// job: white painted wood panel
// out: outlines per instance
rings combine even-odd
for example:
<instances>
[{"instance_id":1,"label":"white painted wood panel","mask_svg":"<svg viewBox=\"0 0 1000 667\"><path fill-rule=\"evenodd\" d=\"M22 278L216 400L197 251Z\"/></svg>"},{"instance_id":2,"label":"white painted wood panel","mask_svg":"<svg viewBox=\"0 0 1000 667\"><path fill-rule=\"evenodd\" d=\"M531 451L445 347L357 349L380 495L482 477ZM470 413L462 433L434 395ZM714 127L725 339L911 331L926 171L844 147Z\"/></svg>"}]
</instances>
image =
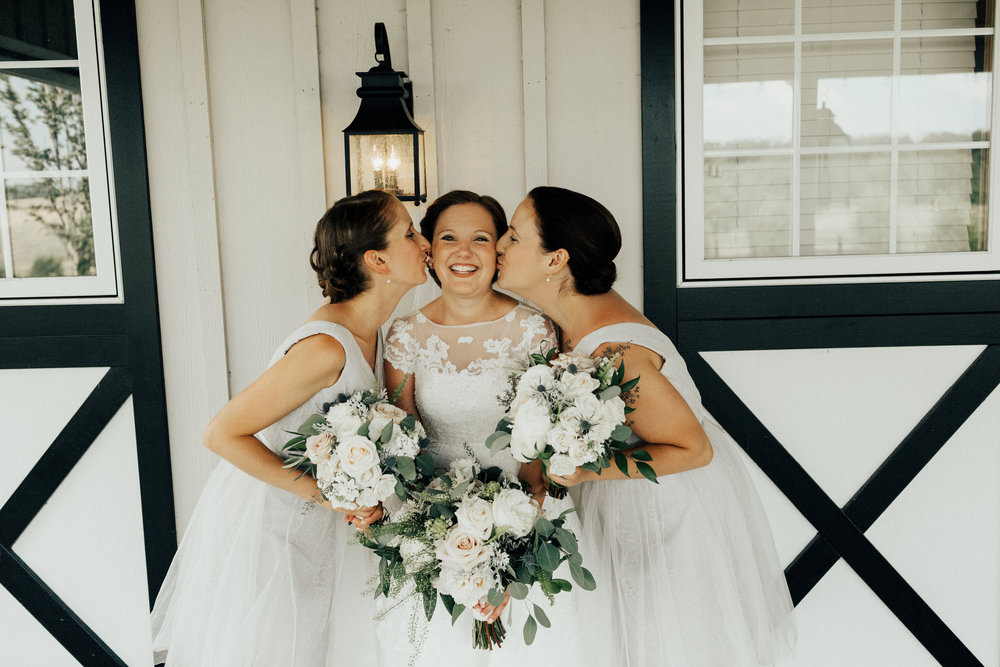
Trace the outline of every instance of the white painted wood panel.
<instances>
[{"instance_id":1,"label":"white painted wood panel","mask_svg":"<svg viewBox=\"0 0 1000 667\"><path fill-rule=\"evenodd\" d=\"M217 457L201 447L201 435L208 421L229 398L228 371L216 204L215 177L202 0L177 0L173 2L138 2L136 7L151 206L171 456L178 528L181 533Z\"/></svg>"}]
</instances>

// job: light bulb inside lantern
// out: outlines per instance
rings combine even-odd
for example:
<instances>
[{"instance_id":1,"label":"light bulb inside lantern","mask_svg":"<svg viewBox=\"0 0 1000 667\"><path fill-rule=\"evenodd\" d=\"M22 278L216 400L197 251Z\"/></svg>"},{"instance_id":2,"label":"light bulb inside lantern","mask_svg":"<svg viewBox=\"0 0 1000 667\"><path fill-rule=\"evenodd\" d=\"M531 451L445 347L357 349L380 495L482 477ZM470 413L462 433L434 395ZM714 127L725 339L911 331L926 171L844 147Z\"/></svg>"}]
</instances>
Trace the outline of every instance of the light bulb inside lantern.
<instances>
[{"instance_id":1,"label":"light bulb inside lantern","mask_svg":"<svg viewBox=\"0 0 1000 667\"><path fill-rule=\"evenodd\" d=\"M393 171L397 170L401 163L400 159L397 157L396 152L394 147L393 147L387 162L389 169L393 170Z\"/></svg>"},{"instance_id":2,"label":"light bulb inside lantern","mask_svg":"<svg viewBox=\"0 0 1000 667\"><path fill-rule=\"evenodd\" d=\"M377 148L372 148L372 165L375 170L379 170L383 169L384 163L384 159L380 155Z\"/></svg>"}]
</instances>

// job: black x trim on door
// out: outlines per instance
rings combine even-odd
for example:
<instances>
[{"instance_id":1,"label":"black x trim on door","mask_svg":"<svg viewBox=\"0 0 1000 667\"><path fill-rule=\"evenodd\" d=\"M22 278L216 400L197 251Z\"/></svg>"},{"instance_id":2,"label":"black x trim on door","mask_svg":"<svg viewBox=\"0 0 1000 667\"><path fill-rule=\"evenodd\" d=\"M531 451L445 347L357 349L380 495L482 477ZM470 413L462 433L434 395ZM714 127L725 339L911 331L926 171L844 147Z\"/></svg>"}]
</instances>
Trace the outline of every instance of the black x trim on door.
<instances>
[{"instance_id":1,"label":"black x trim on door","mask_svg":"<svg viewBox=\"0 0 1000 667\"><path fill-rule=\"evenodd\" d=\"M1000 345L989 345L895 449L844 507L840 509L712 368L698 352L684 354L691 373L703 393L704 405L742 446L750 457L816 529L818 533L785 571L794 603L798 604L841 557L848 564L941 665L978 665L982 664L863 534L1000 384Z\"/></svg>"},{"instance_id":2,"label":"black x trim on door","mask_svg":"<svg viewBox=\"0 0 1000 667\"><path fill-rule=\"evenodd\" d=\"M129 372L124 367L111 367L0 510L0 583L81 664L99 666L107 665L126 666L125 662L15 553L13 545L81 459L105 427L118 412L132 392Z\"/></svg>"}]
</instances>

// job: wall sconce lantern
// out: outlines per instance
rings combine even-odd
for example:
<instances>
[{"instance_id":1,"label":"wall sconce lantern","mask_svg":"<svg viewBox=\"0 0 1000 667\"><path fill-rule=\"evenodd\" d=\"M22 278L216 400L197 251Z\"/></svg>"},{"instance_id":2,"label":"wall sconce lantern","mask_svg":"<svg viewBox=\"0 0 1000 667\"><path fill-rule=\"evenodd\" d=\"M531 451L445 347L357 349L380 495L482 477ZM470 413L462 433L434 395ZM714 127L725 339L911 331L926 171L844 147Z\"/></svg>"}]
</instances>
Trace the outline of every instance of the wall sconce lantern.
<instances>
[{"instance_id":1,"label":"wall sconce lantern","mask_svg":"<svg viewBox=\"0 0 1000 667\"><path fill-rule=\"evenodd\" d=\"M412 85L405 72L392 70L388 40L384 23L375 23L374 31L377 65L367 72L356 72L363 82L357 92L361 102L356 117L344 131L345 141L347 195L370 189L385 190L403 201L414 201L416 206L427 200L424 131L413 121L413 104Z\"/></svg>"}]
</instances>

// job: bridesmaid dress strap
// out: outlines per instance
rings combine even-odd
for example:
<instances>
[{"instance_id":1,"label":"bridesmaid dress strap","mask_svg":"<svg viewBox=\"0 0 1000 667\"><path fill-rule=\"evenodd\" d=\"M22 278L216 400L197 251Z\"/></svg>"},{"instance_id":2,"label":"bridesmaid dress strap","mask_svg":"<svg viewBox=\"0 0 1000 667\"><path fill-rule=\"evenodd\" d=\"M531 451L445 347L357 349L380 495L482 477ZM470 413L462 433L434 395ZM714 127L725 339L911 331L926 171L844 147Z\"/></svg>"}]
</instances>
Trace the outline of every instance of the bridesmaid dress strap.
<instances>
[{"instance_id":1,"label":"bridesmaid dress strap","mask_svg":"<svg viewBox=\"0 0 1000 667\"><path fill-rule=\"evenodd\" d=\"M329 335L338 341L344 347L345 353L349 359L359 349L352 333L345 326L324 320L313 320L305 323L293 331L284 341L276 351L270 362L272 364L285 355L292 346L305 338L319 334Z\"/></svg>"}]
</instances>

